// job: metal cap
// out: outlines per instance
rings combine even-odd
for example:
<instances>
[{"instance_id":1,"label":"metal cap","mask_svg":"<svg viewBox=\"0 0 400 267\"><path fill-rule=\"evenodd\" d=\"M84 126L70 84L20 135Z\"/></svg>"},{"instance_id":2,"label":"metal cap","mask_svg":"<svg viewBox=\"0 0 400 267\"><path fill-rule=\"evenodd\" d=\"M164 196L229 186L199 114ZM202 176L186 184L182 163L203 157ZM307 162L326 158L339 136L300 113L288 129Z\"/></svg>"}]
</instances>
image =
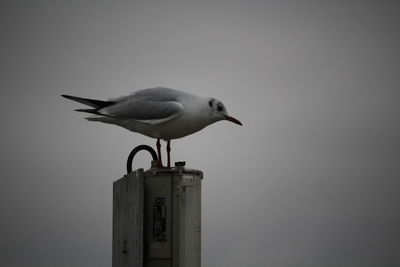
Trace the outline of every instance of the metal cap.
<instances>
[{"instance_id":1,"label":"metal cap","mask_svg":"<svg viewBox=\"0 0 400 267\"><path fill-rule=\"evenodd\" d=\"M177 161L179 162L175 162L175 167L184 167L186 163L185 161Z\"/></svg>"}]
</instances>

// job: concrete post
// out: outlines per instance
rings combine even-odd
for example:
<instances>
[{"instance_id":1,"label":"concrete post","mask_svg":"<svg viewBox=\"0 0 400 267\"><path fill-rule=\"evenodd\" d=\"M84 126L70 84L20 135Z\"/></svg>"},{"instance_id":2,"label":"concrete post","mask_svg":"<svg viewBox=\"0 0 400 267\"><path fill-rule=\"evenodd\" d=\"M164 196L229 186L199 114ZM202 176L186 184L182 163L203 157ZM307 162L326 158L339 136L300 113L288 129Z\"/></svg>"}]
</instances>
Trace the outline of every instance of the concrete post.
<instances>
[{"instance_id":1,"label":"concrete post","mask_svg":"<svg viewBox=\"0 0 400 267\"><path fill-rule=\"evenodd\" d=\"M114 183L113 226L113 267L201 267L201 181L204 175L198 170L185 169L182 165L171 169L164 169L152 168L144 172L140 169L129 174Z\"/></svg>"}]
</instances>

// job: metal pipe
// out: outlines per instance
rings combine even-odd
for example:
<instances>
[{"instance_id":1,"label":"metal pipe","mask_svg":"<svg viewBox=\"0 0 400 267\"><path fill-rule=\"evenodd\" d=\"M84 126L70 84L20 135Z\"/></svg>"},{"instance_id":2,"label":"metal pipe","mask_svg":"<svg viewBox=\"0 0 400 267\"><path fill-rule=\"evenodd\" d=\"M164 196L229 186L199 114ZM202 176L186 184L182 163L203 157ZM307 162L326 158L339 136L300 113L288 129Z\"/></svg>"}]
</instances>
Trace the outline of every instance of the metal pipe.
<instances>
[{"instance_id":1,"label":"metal pipe","mask_svg":"<svg viewBox=\"0 0 400 267\"><path fill-rule=\"evenodd\" d=\"M157 161L158 159L157 154L153 148L147 145L140 145L136 147L130 152L130 153L127 160L127 166L126 164L127 170L127 174L131 173L132 171L132 162L134 157L139 151L144 150L148 151L151 155L153 159L153 161Z\"/></svg>"}]
</instances>

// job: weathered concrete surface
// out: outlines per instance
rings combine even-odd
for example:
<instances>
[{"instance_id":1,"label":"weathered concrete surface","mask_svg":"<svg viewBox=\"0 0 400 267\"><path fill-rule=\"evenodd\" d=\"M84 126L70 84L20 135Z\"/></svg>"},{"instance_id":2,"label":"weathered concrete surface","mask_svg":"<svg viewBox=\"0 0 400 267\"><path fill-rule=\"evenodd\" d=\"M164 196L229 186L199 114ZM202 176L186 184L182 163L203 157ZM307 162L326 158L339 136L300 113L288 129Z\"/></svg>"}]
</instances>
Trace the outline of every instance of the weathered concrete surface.
<instances>
[{"instance_id":1,"label":"weathered concrete surface","mask_svg":"<svg viewBox=\"0 0 400 267\"><path fill-rule=\"evenodd\" d=\"M143 267L143 227L144 187L144 173L142 168L127 175L113 183L113 236L112 259L112 267Z\"/></svg>"}]
</instances>

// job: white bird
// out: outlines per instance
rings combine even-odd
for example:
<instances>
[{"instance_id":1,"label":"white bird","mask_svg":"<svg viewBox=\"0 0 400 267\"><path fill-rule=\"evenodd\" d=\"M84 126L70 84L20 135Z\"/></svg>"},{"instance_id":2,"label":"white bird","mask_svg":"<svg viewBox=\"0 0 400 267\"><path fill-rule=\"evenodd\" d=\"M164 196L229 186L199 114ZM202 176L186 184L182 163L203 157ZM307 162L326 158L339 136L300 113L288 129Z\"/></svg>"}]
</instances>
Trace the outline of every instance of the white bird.
<instances>
[{"instance_id":1,"label":"white bird","mask_svg":"<svg viewBox=\"0 0 400 267\"><path fill-rule=\"evenodd\" d=\"M61 95L68 99L73 100L92 107L91 109L76 109L76 111L90 113L95 115L85 119L92 121L97 121L110 124L114 124L135 132L157 139L157 147L159 167L162 167L160 138L167 141L167 149L168 163L167 168L170 168L170 140L177 139L192 134L215 122L222 120L227 120L242 126L240 121L228 115L223 103L214 98L208 97L202 97L169 88L157 87L137 91L127 96L124 96L106 101L83 98L67 95Z\"/></svg>"}]
</instances>

